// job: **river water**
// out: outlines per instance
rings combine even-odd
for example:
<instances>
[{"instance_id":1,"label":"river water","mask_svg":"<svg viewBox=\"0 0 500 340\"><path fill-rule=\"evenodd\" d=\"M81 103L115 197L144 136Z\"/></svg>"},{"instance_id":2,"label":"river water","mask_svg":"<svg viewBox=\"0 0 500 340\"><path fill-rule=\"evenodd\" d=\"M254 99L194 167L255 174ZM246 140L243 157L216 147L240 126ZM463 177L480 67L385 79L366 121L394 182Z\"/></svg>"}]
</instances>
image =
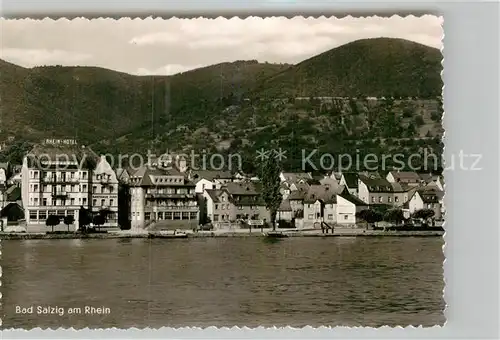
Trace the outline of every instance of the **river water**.
<instances>
[{"instance_id":1,"label":"river water","mask_svg":"<svg viewBox=\"0 0 500 340\"><path fill-rule=\"evenodd\" d=\"M2 306L3 328L66 327L85 328L129 327L232 326L306 326L335 325L376 327L384 325L396 326L417 325L430 326L444 323L442 237L332 238L289 238L273 242L256 237L252 238L160 239L42 240L2 241ZM53 307L57 314L37 314L37 308ZM33 307L33 313L15 313L23 308ZM85 306L103 309L85 314Z\"/></svg>"}]
</instances>

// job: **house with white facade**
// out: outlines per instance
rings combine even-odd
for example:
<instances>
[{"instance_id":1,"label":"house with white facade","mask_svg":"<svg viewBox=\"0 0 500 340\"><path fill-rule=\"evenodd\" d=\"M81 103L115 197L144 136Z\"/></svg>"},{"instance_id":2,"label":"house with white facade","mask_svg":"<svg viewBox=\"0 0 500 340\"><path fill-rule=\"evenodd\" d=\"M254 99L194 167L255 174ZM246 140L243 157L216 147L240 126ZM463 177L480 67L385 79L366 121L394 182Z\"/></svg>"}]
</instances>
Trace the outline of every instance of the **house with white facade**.
<instances>
[{"instance_id":1,"label":"house with white facade","mask_svg":"<svg viewBox=\"0 0 500 340\"><path fill-rule=\"evenodd\" d=\"M195 192L195 184L189 180L185 174L178 169L175 164L170 163L168 164L158 164L144 165L131 175L130 181L131 213L131 223L133 228L141 228L150 227L156 230L175 229L192 229L199 225L199 211L198 198Z\"/></svg>"},{"instance_id":2,"label":"house with white facade","mask_svg":"<svg viewBox=\"0 0 500 340\"><path fill-rule=\"evenodd\" d=\"M215 228L221 229L238 225L240 221L246 223L265 223L270 221L270 213L261 197L260 188L258 184L250 181L244 182L230 182L219 189L206 189L203 195L206 199L206 206L207 216L211 221Z\"/></svg>"},{"instance_id":3,"label":"house with white facade","mask_svg":"<svg viewBox=\"0 0 500 340\"><path fill-rule=\"evenodd\" d=\"M336 223L336 198L338 191L326 185L311 185L304 199L304 211L303 215L304 227L308 228L312 227L319 228L325 223L329 225Z\"/></svg>"},{"instance_id":4,"label":"house with white facade","mask_svg":"<svg viewBox=\"0 0 500 340\"><path fill-rule=\"evenodd\" d=\"M61 218L71 214L75 220L73 230L78 229L79 208L83 206L93 213L106 212L106 221L103 227L110 227L117 226L117 213L118 209L117 188L118 184L115 173L104 156L98 157L91 149L80 146L73 140L47 140L33 148L29 154L24 157L21 173L21 187L22 201L25 212L28 231L32 229L43 229L49 215L56 215ZM61 222L61 227L66 228Z\"/></svg>"},{"instance_id":5,"label":"house with white facade","mask_svg":"<svg viewBox=\"0 0 500 340\"><path fill-rule=\"evenodd\" d=\"M196 193L203 194L205 189L219 189L227 183L234 181L234 176L228 171L206 170L190 170L188 174L189 180L196 184Z\"/></svg>"},{"instance_id":6,"label":"house with white facade","mask_svg":"<svg viewBox=\"0 0 500 340\"><path fill-rule=\"evenodd\" d=\"M385 179L379 178L370 178L363 175L359 175L358 182L358 196L361 200L367 204L372 205L395 205L402 204L400 201L401 199L399 195L394 196L394 188L392 184Z\"/></svg>"},{"instance_id":7,"label":"house with white facade","mask_svg":"<svg viewBox=\"0 0 500 340\"><path fill-rule=\"evenodd\" d=\"M409 212L412 214L419 210L424 209L429 209L434 211L434 215L433 219L438 221L443 219L444 214L443 207L441 201L444 195L443 191L422 187L415 191L414 195L410 198L408 206L409 206Z\"/></svg>"},{"instance_id":8,"label":"house with white facade","mask_svg":"<svg viewBox=\"0 0 500 340\"><path fill-rule=\"evenodd\" d=\"M359 222L357 219L356 214L361 211L369 208L368 204L367 204L355 196L351 194L346 190L345 191L337 195L336 199L337 203L337 207L336 212L337 213L336 220L337 224L343 226L355 226Z\"/></svg>"}]
</instances>

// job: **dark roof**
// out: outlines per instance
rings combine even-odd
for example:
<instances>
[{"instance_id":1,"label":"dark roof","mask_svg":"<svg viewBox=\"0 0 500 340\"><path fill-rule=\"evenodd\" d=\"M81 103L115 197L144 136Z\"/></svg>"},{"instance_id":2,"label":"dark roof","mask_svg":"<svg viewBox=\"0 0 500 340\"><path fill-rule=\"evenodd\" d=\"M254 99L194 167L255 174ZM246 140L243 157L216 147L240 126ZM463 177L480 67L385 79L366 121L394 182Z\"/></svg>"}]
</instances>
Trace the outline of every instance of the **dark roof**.
<instances>
[{"instance_id":1,"label":"dark roof","mask_svg":"<svg viewBox=\"0 0 500 340\"><path fill-rule=\"evenodd\" d=\"M404 188L407 188L407 186L403 186L401 183L393 182L395 183L390 183L392 187L393 191L393 192L398 193L405 192L409 190Z\"/></svg>"},{"instance_id":2,"label":"dark roof","mask_svg":"<svg viewBox=\"0 0 500 340\"><path fill-rule=\"evenodd\" d=\"M339 196L354 204L358 206L367 206L369 205L357 197L351 194L346 190L343 191L343 192L339 194Z\"/></svg>"},{"instance_id":3,"label":"dark roof","mask_svg":"<svg viewBox=\"0 0 500 340\"><path fill-rule=\"evenodd\" d=\"M197 170L191 172L191 176L195 182L199 180L204 179L211 181L215 179L231 179L234 177L231 173L230 171L226 171L206 170Z\"/></svg>"},{"instance_id":4,"label":"dark roof","mask_svg":"<svg viewBox=\"0 0 500 340\"><path fill-rule=\"evenodd\" d=\"M224 185L224 186L231 195L257 195L259 194L258 190L258 186L256 183L252 182L229 182Z\"/></svg>"},{"instance_id":5,"label":"dark roof","mask_svg":"<svg viewBox=\"0 0 500 340\"><path fill-rule=\"evenodd\" d=\"M435 192L418 191L418 192L424 203L439 203L439 198Z\"/></svg>"},{"instance_id":6,"label":"dark roof","mask_svg":"<svg viewBox=\"0 0 500 340\"><path fill-rule=\"evenodd\" d=\"M305 203L313 203L319 200L326 204L332 203L336 203L336 196L339 191L334 189L329 186L319 185L312 185L309 189L304 200Z\"/></svg>"},{"instance_id":7,"label":"dark roof","mask_svg":"<svg viewBox=\"0 0 500 340\"><path fill-rule=\"evenodd\" d=\"M295 191L291 191L291 193L289 194L287 199L290 200L302 200L306 197L307 193L307 191L303 190L297 190Z\"/></svg>"},{"instance_id":8,"label":"dark roof","mask_svg":"<svg viewBox=\"0 0 500 340\"><path fill-rule=\"evenodd\" d=\"M417 175L419 175L420 179L427 183L434 181L439 179L439 177L440 176L429 173L421 173Z\"/></svg>"},{"instance_id":9,"label":"dark roof","mask_svg":"<svg viewBox=\"0 0 500 340\"><path fill-rule=\"evenodd\" d=\"M11 202L19 200L21 200L21 189L19 186L15 185L14 185L10 187L5 191L6 199L6 201Z\"/></svg>"},{"instance_id":10,"label":"dark roof","mask_svg":"<svg viewBox=\"0 0 500 340\"><path fill-rule=\"evenodd\" d=\"M371 192L394 192L394 189L390 182L389 183L386 179L380 178L370 178L363 175L359 175L359 179L366 185L370 193Z\"/></svg>"},{"instance_id":11,"label":"dark roof","mask_svg":"<svg viewBox=\"0 0 500 340\"><path fill-rule=\"evenodd\" d=\"M5 217L14 216L18 219L20 219L24 218L24 210L20 203L21 202L11 202L1 209L0 213L0 217Z\"/></svg>"},{"instance_id":12,"label":"dark roof","mask_svg":"<svg viewBox=\"0 0 500 340\"><path fill-rule=\"evenodd\" d=\"M136 170L131 177L132 181L132 185L141 186L154 186L156 187L161 186L170 187L174 186L191 187L196 186L192 182L186 179L183 173L179 172L176 168L171 168L173 169L146 165L144 165ZM181 177L181 182L165 182L161 181L159 182L153 181L155 177L165 176Z\"/></svg>"},{"instance_id":13,"label":"dark roof","mask_svg":"<svg viewBox=\"0 0 500 340\"><path fill-rule=\"evenodd\" d=\"M418 182L421 180L420 176L416 173L415 172L403 171L391 171L390 173L396 181L405 181Z\"/></svg>"},{"instance_id":14,"label":"dark roof","mask_svg":"<svg viewBox=\"0 0 500 340\"><path fill-rule=\"evenodd\" d=\"M213 201L215 203L220 203L220 202L219 198L221 193L225 191L226 190L220 189L205 189L205 191Z\"/></svg>"},{"instance_id":15,"label":"dark roof","mask_svg":"<svg viewBox=\"0 0 500 340\"><path fill-rule=\"evenodd\" d=\"M356 173L349 173L345 172L347 173L343 173L344 179L348 188L353 189L359 188L358 187L358 174Z\"/></svg>"}]
</instances>

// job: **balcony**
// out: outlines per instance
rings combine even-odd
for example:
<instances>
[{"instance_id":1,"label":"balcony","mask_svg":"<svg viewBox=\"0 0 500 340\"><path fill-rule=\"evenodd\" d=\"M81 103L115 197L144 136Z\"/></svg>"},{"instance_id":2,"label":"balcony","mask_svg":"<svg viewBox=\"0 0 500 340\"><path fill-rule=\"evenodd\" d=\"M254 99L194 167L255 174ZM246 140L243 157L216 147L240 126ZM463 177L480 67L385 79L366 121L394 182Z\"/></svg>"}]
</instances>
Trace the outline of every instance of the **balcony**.
<instances>
[{"instance_id":1,"label":"balcony","mask_svg":"<svg viewBox=\"0 0 500 340\"><path fill-rule=\"evenodd\" d=\"M63 198L68 196L68 193L65 191L53 191L52 194L53 197L58 198Z\"/></svg>"},{"instance_id":2,"label":"balcony","mask_svg":"<svg viewBox=\"0 0 500 340\"><path fill-rule=\"evenodd\" d=\"M161 198L169 198L188 199L195 199L195 194L188 194L168 193L147 193L146 196L146 198L150 198L154 199Z\"/></svg>"},{"instance_id":3,"label":"balcony","mask_svg":"<svg viewBox=\"0 0 500 340\"><path fill-rule=\"evenodd\" d=\"M66 177L45 177L41 179L43 183L52 184L74 184L79 183L79 179L76 177L72 178Z\"/></svg>"},{"instance_id":4,"label":"balcony","mask_svg":"<svg viewBox=\"0 0 500 340\"><path fill-rule=\"evenodd\" d=\"M166 205L153 205L151 206L147 206L145 210L146 211L197 211L199 210L199 206L186 206Z\"/></svg>"}]
</instances>

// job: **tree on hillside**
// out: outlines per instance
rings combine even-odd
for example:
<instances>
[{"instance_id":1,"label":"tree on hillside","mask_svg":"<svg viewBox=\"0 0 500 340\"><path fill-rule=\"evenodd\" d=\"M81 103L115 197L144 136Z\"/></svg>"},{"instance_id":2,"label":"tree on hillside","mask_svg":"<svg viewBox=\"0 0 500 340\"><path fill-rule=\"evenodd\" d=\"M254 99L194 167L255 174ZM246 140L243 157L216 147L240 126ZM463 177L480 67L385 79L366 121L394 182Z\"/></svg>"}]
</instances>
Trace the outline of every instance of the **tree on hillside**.
<instances>
[{"instance_id":1,"label":"tree on hillside","mask_svg":"<svg viewBox=\"0 0 500 340\"><path fill-rule=\"evenodd\" d=\"M56 215L49 215L46 221L46 226L50 226L52 228L52 232L54 231L54 227L58 225L59 225L60 221L60 217Z\"/></svg>"},{"instance_id":2,"label":"tree on hillside","mask_svg":"<svg viewBox=\"0 0 500 340\"><path fill-rule=\"evenodd\" d=\"M261 164L261 176L260 176L262 183L262 196L265 203L270 212L273 231L276 229L275 223L277 212L282 201L282 195L280 192L280 184L281 184L279 175L281 170L279 165L274 155L270 155L270 157Z\"/></svg>"},{"instance_id":3,"label":"tree on hillside","mask_svg":"<svg viewBox=\"0 0 500 340\"><path fill-rule=\"evenodd\" d=\"M68 232L70 231L69 228L70 225L74 223L74 219L75 220L73 215L68 215L64 217L64 224L66 224L68 228Z\"/></svg>"}]
</instances>

